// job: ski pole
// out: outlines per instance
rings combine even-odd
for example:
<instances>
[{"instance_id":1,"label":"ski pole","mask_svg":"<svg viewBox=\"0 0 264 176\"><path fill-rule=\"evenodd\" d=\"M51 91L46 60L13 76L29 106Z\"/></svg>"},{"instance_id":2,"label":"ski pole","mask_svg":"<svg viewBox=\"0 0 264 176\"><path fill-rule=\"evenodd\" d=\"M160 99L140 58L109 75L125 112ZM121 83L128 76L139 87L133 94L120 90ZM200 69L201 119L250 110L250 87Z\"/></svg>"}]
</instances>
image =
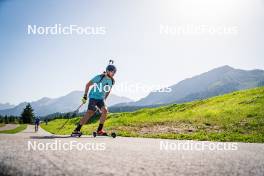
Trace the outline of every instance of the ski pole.
<instances>
[{"instance_id":1,"label":"ski pole","mask_svg":"<svg viewBox=\"0 0 264 176\"><path fill-rule=\"evenodd\" d=\"M82 102L74 112L78 113L80 108L84 105Z\"/></svg>"},{"instance_id":2,"label":"ski pole","mask_svg":"<svg viewBox=\"0 0 264 176\"><path fill-rule=\"evenodd\" d=\"M61 126L57 132L58 134L62 128L63 129L65 125L66 125L70 118L69 116L65 123ZM82 104L78 106L78 108L74 111L74 115L76 113L78 113L79 109L83 106L83 102Z\"/></svg>"}]
</instances>

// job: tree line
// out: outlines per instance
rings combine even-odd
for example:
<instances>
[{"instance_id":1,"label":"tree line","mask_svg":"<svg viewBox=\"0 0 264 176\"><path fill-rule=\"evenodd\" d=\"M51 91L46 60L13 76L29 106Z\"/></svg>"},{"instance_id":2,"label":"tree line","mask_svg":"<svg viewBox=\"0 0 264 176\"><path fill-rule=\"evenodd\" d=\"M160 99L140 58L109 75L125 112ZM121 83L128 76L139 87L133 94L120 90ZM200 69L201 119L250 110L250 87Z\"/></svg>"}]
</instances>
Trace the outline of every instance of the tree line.
<instances>
[{"instance_id":1,"label":"tree line","mask_svg":"<svg viewBox=\"0 0 264 176\"><path fill-rule=\"evenodd\" d=\"M29 102L23 110L20 116L12 116L14 115L9 116L5 115L5 116L0 115L0 123L27 123L29 124L34 122L35 118L34 111L31 105L30 106Z\"/></svg>"}]
</instances>

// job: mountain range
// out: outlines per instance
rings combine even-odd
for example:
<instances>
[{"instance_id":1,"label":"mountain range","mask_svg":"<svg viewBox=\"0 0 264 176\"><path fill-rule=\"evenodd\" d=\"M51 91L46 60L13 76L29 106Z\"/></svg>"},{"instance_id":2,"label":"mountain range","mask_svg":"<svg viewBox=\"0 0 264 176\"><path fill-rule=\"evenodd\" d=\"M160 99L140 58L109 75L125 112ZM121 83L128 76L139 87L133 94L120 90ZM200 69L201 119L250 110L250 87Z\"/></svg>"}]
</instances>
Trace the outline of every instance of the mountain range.
<instances>
[{"instance_id":1,"label":"mountain range","mask_svg":"<svg viewBox=\"0 0 264 176\"><path fill-rule=\"evenodd\" d=\"M188 102L194 100L203 99L239 90L257 87L260 86L264 86L264 70L255 69L253 70L246 70L236 69L229 66L222 66L196 76L181 81L169 87L172 91L168 92L162 92L156 91L137 101L133 102L131 99L111 94L107 103L111 112L124 111L131 111L145 107L154 107L167 104ZM37 101L30 102L36 115L43 116L58 112L72 112L80 103L80 97L82 97L83 93L82 91L74 91L64 96L53 99L45 97ZM28 102L25 102L15 106L8 104L0 104L0 115L20 115ZM84 111L84 108L79 111Z\"/></svg>"},{"instance_id":2,"label":"mountain range","mask_svg":"<svg viewBox=\"0 0 264 176\"><path fill-rule=\"evenodd\" d=\"M129 111L129 109L135 110L143 106L146 107L151 107L166 104L187 102L195 100L208 98L214 96L220 95L238 90L246 89L255 87L260 86L264 86L264 71L259 69L251 70L246 70L236 69L226 65L221 67L216 68L202 74L183 80L176 84L169 87L172 90L169 92L152 92L144 98L140 99L139 101L127 103L116 104L112 109L119 109L119 111Z\"/></svg>"},{"instance_id":3,"label":"mountain range","mask_svg":"<svg viewBox=\"0 0 264 176\"><path fill-rule=\"evenodd\" d=\"M0 103L0 110L9 109L15 107L15 105L11 105L10 103L3 103L5 104Z\"/></svg>"},{"instance_id":4,"label":"mountain range","mask_svg":"<svg viewBox=\"0 0 264 176\"><path fill-rule=\"evenodd\" d=\"M28 103L30 103L32 107L34 110L35 115L40 116L45 116L53 113L60 112L62 112L61 113L74 111L80 104L80 97L84 96L82 91L74 91L64 96L57 98L53 98L55 99L45 97L33 102L26 102L21 103L16 106L9 108L0 110L0 114L3 115L12 115L19 116ZM112 94L110 94L108 99L107 102L108 106L111 106L115 104L126 102L131 102L132 100L128 98L124 97L122 97ZM83 106L80 110L80 112L84 111L87 106Z\"/></svg>"}]
</instances>

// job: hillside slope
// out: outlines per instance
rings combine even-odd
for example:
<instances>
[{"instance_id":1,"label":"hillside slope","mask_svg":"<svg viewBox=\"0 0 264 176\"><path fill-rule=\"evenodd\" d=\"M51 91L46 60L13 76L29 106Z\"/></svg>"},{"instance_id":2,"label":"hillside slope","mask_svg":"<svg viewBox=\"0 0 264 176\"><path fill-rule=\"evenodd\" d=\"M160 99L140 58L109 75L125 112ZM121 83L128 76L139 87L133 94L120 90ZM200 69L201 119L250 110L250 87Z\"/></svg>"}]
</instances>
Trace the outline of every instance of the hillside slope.
<instances>
[{"instance_id":1,"label":"hillside slope","mask_svg":"<svg viewBox=\"0 0 264 176\"><path fill-rule=\"evenodd\" d=\"M252 89L239 91L215 97L209 99L201 100L183 104L176 104L155 108L148 108L139 110L139 111L127 113L114 113L109 115L105 125L107 131L115 131L122 136L146 137L178 139L210 140L215 141L232 141L255 142L264 142L264 86ZM47 126L42 124L43 128L53 133L57 133L62 124L67 120L65 119L57 119L50 122ZM73 129L75 124L79 121L79 117L70 120L60 132L60 134L70 134ZM86 134L91 134L91 132L95 130L98 124L97 119L93 119L91 124L83 126L82 131Z\"/></svg>"},{"instance_id":2,"label":"hillside slope","mask_svg":"<svg viewBox=\"0 0 264 176\"><path fill-rule=\"evenodd\" d=\"M236 69L226 65L221 67L216 68L209 71L181 81L178 83L170 87L172 91L167 93L161 92L152 92L147 96L135 102L122 104L125 106L143 106L160 104L182 103L186 102L203 99L215 96L221 95L235 91L246 89L253 88L260 86L264 86L264 70L246 70ZM115 106L123 106L121 104Z\"/></svg>"}]
</instances>

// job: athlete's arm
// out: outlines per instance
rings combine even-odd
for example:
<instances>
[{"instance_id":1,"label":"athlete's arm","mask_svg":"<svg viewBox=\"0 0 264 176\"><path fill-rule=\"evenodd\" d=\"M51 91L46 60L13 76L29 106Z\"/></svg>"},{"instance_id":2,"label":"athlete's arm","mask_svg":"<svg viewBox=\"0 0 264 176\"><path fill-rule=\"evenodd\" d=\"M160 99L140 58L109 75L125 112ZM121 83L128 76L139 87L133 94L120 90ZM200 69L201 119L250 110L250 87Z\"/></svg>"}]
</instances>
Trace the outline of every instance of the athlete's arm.
<instances>
[{"instance_id":1,"label":"athlete's arm","mask_svg":"<svg viewBox=\"0 0 264 176\"><path fill-rule=\"evenodd\" d=\"M87 96L90 86L94 85L93 84L93 83L94 82L90 81L86 84L84 96L85 94Z\"/></svg>"}]
</instances>

